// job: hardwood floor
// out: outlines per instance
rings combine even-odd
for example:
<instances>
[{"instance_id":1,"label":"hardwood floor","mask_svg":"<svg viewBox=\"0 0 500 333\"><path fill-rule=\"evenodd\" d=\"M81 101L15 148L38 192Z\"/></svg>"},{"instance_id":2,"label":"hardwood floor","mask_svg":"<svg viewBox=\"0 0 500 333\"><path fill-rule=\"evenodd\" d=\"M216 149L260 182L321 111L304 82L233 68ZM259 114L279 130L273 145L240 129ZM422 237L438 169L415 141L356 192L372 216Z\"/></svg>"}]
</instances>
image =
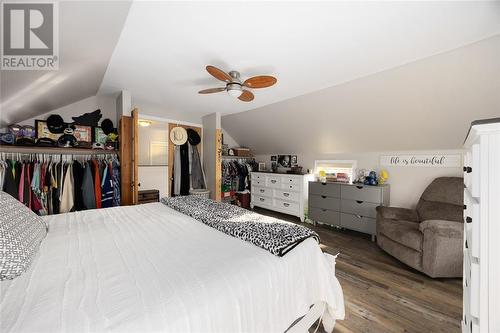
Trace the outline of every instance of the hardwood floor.
<instances>
[{"instance_id":1,"label":"hardwood floor","mask_svg":"<svg viewBox=\"0 0 500 333\"><path fill-rule=\"evenodd\" d=\"M327 226L314 226L305 224L319 234L323 251L333 254L340 253L336 266L336 274L344 291L346 315L344 320L337 322L334 332L413 332L417 333L430 332L460 332L460 322L462 314L462 279L432 279L421 273L408 267L384 252L366 235L352 231L335 229ZM297 218L263 209L255 208L257 212L301 224Z\"/></svg>"}]
</instances>

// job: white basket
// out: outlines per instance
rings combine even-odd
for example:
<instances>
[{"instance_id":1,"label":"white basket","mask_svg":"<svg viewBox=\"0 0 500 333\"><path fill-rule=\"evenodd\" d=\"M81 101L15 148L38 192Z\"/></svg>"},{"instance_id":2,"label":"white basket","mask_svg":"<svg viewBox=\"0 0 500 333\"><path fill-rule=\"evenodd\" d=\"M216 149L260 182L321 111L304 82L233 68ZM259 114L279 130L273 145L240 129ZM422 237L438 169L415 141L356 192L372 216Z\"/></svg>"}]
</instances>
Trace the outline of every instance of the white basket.
<instances>
[{"instance_id":1,"label":"white basket","mask_svg":"<svg viewBox=\"0 0 500 333\"><path fill-rule=\"evenodd\" d=\"M210 190L204 189L192 189L189 191L190 195L193 195L205 198L209 198L210 192Z\"/></svg>"}]
</instances>

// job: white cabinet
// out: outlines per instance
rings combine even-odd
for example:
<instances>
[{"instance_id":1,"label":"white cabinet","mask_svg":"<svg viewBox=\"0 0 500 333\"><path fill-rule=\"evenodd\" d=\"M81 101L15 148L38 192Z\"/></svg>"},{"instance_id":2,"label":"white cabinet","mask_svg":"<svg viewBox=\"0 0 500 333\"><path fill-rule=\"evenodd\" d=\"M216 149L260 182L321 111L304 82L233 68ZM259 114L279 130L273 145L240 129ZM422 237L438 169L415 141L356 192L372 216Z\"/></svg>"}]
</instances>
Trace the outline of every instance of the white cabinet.
<instances>
[{"instance_id":1,"label":"white cabinet","mask_svg":"<svg viewBox=\"0 0 500 333\"><path fill-rule=\"evenodd\" d=\"M466 152L464 158L464 241L463 310L462 331L475 333L482 332L500 332L500 188L500 118L473 122L465 143Z\"/></svg>"},{"instance_id":2,"label":"white cabinet","mask_svg":"<svg viewBox=\"0 0 500 333\"><path fill-rule=\"evenodd\" d=\"M307 204L307 200L308 182L313 179L314 175L304 175L282 174L258 172L251 172L251 208L257 206L299 217L302 222L304 221L304 210Z\"/></svg>"}]
</instances>

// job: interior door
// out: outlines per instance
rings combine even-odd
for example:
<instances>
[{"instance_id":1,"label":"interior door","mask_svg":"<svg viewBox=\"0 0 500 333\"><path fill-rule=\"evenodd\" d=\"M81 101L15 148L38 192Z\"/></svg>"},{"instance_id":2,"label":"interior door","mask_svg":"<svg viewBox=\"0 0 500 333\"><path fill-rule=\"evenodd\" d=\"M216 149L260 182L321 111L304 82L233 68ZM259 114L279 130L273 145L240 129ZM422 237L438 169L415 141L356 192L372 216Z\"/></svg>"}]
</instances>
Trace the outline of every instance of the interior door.
<instances>
[{"instance_id":1,"label":"interior door","mask_svg":"<svg viewBox=\"0 0 500 333\"><path fill-rule=\"evenodd\" d=\"M123 116L120 118L119 135L119 139L120 145L119 149L121 173L121 206L134 205L138 203L138 115L139 111L136 107L132 112L131 116Z\"/></svg>"}]
</instances>

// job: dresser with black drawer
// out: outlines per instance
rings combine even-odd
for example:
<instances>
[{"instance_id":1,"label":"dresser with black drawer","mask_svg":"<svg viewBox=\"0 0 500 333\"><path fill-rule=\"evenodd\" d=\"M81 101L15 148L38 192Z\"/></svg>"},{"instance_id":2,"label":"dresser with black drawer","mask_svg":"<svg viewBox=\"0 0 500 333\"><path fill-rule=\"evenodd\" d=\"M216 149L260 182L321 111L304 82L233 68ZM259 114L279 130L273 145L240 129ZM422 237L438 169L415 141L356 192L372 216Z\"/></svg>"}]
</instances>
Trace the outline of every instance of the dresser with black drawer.
<instances>
[{"instance_id":1,"label":"dresser with black drawer","mask_svg":"<svg viewBox=\"0 0 500 333\"><path fill-rule=\"evenodd\" d=\"M317 222L332 225L362 232L372 235L373 241L376 233L376 206L388 206L390 199L390 189L389 185L371 186L356 184L324 183L320 182L309 182L309 196L308 203L310 219Z\"/></svg>"}]
</instances>

